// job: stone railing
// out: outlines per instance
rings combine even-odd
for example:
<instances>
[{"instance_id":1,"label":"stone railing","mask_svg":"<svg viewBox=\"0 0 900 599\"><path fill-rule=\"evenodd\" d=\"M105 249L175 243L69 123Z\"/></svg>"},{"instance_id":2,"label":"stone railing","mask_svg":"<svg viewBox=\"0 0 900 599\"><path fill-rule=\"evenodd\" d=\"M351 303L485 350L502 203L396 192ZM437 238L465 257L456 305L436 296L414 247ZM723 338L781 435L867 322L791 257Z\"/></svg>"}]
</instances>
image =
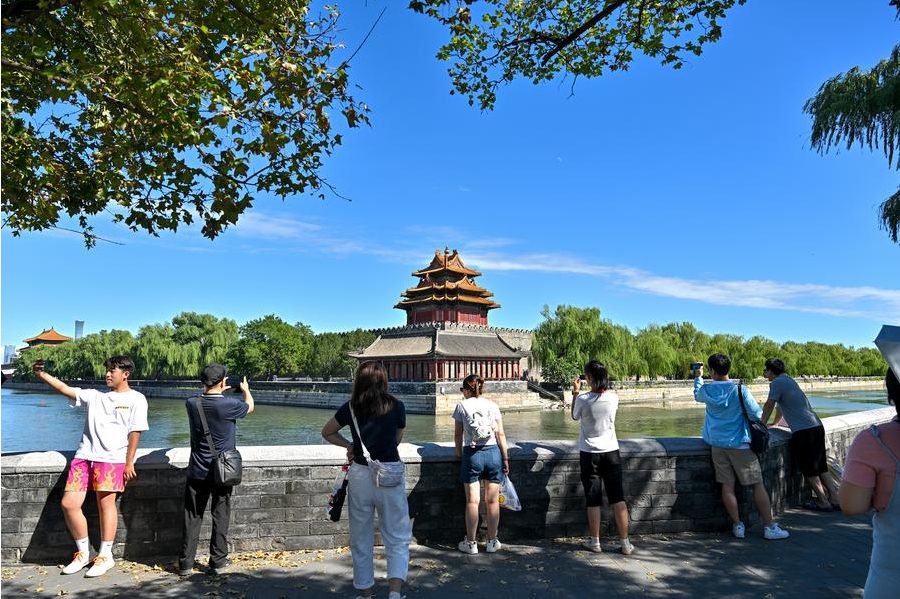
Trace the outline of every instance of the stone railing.
<instances>
[{"instance_id":1,"label":"stone railing","mask_svg":"<svg viewBox=\"0 0 900 599\"><path fill-rule=\"evenodd\" d=\"M244 482L234 492L230 542L234 551L330 548L348 545L347 519L335 524L325 518L324 504L344 452L335 446L299 446L241 447L244 458ZM708 447L697 437L620 440L625 472L625 487L633 534L726 530L727 520L714 479ZM70 556L72 542L59 505L71 452L14 453L2 456L2 562L61 562ZM579 479L577 443L571 441L531 441L510 448L511 474L525 508L520 512L504 512L500 523L504 540L581 536L585 530L583 493ZM146 557L176 558L180 548L183 491L188 448L138 450L137 476L120 499L120 518L114 553L131 559ZM415 539L420 543L458 540L464 531L464 498L451 443L401 444L401 454L407 465L406 481ZM808 497L800 473L792 467L785 431L773 429L773 445L763 461L765 479L776 513ZM893 407L824 419L832 454L842 461L854 436L872 423L887 421L895 415ZM751 522L757 522L749 489L739 494L742 515ZM98 545L96 504L89 496L85 504L94 545ZM608 514L604 513L604 534L612 534ZM209 526L207 517L202 539L208 539Z\"/></svg>"},{"instance_id":2,"label":"stone railing","mask_svg":"<svg viewBox=\"0 0 900 599\"><path fill-rule=\"evenodd\" d=\"M254 398L258 404L281 405L301 407L336 409L349 399L352 383L348 381L252 381L251 386ZM460 399L459 381L395 381L390 383L389 390L403 401L408 414L451 414ZM542 404L538 395L528 390L526 381L522 380L486 381L485 394L493 400L505 411L536 411L541 409ZM136 380L130 382L131 388L143 393L148 399L159 398L176 399L194 397L202 390L199 381L150 381ZM44 384L17 381L5 384L7 388L47 393L49 388ZM70 385L106 390L104 381L73 381Z\"/></svg>"}]
</instances>

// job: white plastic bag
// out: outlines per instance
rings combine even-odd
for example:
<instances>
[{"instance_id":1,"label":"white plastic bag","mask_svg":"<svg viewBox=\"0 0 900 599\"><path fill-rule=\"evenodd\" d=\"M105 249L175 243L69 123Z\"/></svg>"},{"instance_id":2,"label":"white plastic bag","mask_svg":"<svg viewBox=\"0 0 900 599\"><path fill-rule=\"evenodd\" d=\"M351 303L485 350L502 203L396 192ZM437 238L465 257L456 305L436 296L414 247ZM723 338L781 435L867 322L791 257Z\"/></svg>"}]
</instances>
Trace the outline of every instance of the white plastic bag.
<instances>
[{"instance_id":1,"label":"white plastic bag","mask_svg":"<svg viewBox=\"0 0 900 599\"><path fill-rule=\"evenodd\" d=\"M499 499L500 507L515 511L519 511L523 508L514 486L508 475L504 475L501 482Z\"/></svg>"}]
</instances>

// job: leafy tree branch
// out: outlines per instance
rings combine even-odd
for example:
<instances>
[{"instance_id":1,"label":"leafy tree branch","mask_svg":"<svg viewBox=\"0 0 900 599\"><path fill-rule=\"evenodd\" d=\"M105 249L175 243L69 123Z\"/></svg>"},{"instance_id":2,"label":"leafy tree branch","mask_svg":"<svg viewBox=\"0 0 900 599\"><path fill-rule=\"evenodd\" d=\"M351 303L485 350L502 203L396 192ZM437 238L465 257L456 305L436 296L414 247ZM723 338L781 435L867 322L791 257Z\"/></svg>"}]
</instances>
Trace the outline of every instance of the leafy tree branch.
<instances>
[{"instance_id":1,"label":"leafy tree branch","mask_svg":"<svg viewBox=\"0 0 900 599\"><path fill-rule=\"evenodd\" d=\"M213 0L209 1L85 0L78 2L8 2L3 4L2 189L4 224L14 235L54 227L64 218L75 219L89 247L98 240L92 229L97 217L105 215L133 230L154 234L199 221L203 234L211 239L236 222L262 192L285 199L308 193L322 198L332 188L319 173L324 161L341 143L341 132L368 124L368 107L350 94L349 63L335 61L338 12L331 7L313 15L308 0Z\"/></svg>"}]
</instances>

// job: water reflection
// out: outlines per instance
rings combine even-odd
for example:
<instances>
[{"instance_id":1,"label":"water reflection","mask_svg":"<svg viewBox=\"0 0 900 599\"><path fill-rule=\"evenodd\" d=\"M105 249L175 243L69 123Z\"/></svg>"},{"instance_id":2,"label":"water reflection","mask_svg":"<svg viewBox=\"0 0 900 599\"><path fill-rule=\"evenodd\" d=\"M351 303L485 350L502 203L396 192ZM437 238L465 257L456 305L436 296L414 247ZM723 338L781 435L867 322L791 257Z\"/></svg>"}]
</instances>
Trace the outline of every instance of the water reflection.
<instances>
[{"instance_id":1,"label":"water reflection","mask_svg":"<svg viewBox=\"0 0 900 599\"><path fill-rule=\"evenodd\" d=\"M82 410L69 408L66 399L59 395L2 389L2 452L74 450L79 443L84 417ZM256 412L241 422L238 429L238 444L243 445L286 445L322 443L319 431L334 411L318 409L263 405L257 405ZM657 408L645 406L622 405L617 418L617 430L620 438L690 436L699 436L704 414L702 407ZM537 412L504 413L505 430L510 441L531 440L576 440L580 426L563 410ZM144 448L183 447L190 445L184 400L154 399L150 401L150 430L143 435L140 446ZM809 397L820 417L886 406L886 393L882 390L855 391L823 392ZM405 440L412 442L453 442L454 423L449 415L430 416L409 415Z\"/></svg>"}]
</instances>

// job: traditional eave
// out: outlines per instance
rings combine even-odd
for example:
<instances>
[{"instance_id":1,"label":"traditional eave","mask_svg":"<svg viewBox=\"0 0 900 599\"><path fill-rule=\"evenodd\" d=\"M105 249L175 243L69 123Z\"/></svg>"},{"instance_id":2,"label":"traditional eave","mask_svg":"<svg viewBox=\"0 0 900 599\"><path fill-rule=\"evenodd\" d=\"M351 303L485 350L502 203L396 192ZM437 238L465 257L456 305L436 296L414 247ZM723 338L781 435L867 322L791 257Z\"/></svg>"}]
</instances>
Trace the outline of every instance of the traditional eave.
<instances>
[{"instance_id":1,"label":"traditional eave","mask_svg":"<svg viewBox=\"0 0 900 599\"><path fill-rule=\"evenodd\" d=\"M423 277L433 275L448 271L454 273L476 277L481 275L481 272L466 267L459 256L457 250L453 250L452 255L449 251L446 247L443 253L437 248L434 257L429 266L424 269L412 272L412 276Z\"/></svg>"},{"instance_id":2,"label":"traditional eave","mask_svg":"<svg viewBox=\"0 0 900 599\"><path fill-rule=\"evenodd\" d=\"M441 295L433 294L426 296L406 299L398 303L395 307L403 309L424 304L470 304L477 305L491 309L498 308L501 306L493 301L485 298L468 295L454 294L443 294Z\"/></svg>"},{"instance_id":3,"label":"traditional eave","mask_svg":"<svg viewBox=\"0 0 900 599\"><path fill-rule=\"evenodd\" d=\"M23 340L23 341L30 344L36 341L45 342L62 342L71 340L73 338L60 334L52 327L43 331L39 335Z\"/></svg>"},{"instance_id":4,"label":"traditional eave","mask_svg":"<svg viewBox=\"0 0 900 599\"><path fill-rule=\"evenodd\" d=\"M486 329L468 331L462 330L449 331L441 328L429 327L405 327L394 332L383 334L362 352L349 355L358 359L375 359L456 358L517 359L525 355L505 343L497 334Z\"/></svg>"},{"instance_id":5,"label":"traditional eave","mask_svg":"<svg viewBox=\"0 0 900 599\"><path fill-rule=\"evenodd\" d=\"M457 281L451 280L436 282L429 277L424 277L417 286L406 290L401 295L407 297L418 294L429 293L433 291L468 291L484 297L494 296L492 292L476 284L467 277Z\"/></svg>"}]
</instances>

